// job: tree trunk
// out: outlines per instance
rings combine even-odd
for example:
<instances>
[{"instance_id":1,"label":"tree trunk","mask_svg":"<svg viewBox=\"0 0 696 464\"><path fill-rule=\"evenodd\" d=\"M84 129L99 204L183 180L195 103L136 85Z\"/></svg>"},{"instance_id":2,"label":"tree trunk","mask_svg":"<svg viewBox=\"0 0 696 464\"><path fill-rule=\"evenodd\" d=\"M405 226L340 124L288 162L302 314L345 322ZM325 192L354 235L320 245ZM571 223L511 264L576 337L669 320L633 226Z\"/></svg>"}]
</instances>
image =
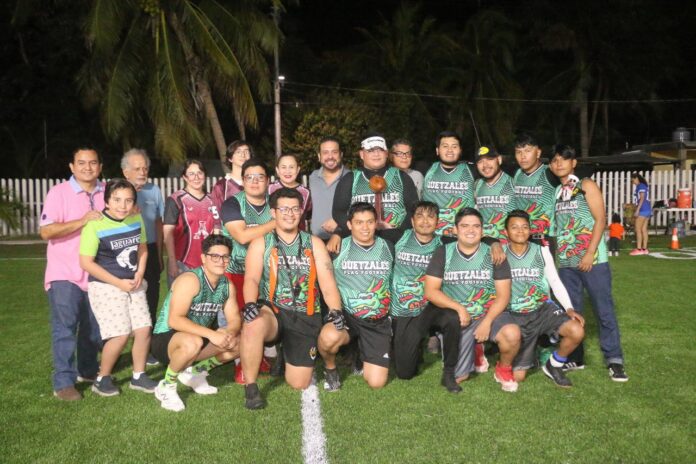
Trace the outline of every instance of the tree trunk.
<instances>
[{"instance_id":1,"label":"tree trunk","mask_svg":"<svg viewBox=\"0 0 696 464\"><path fill-rule=\"evenodd\" d=\"M210 86L203 73L203 68L200 62L200 58L195 54L188 38L181 28L178 18L175 13L168 14L170 24L181 44L193 83L194 83L197 96L203 106L206 118L210 125L221 162L224 169L227 155L227 146L212 96Z\"/></svg>"},{"instance_id":2,"label":"tree trunk","mask_svg":"<svg viewBox=\"0 0 696 464\"><path fill-rule=\"evenodd\" d=\"M608 104L609 97L609 87L608 84L605 88L605 101L603 105L603 120L604 124L605 144L605 153L609 154L610 145L609 122L609 102Z\"/></svg>"},{"instance_id":3,"label":"tree trunk","mask_svg":"<svg viewBox=\"0 0 696 464\"><path fill-rule=\"evenodd\" d=\"M589 156L589 141L588 118L588 98L587 91L581 88L579 91L579 102L580 108L579 115L580 137L581 153L581 157L585 158Z\"/></svg>"},{"instance_id":4,"label":"tree trunk","mask_svg":"<svg viewBox=\"0 0 696 464\"><path fill-rule=\"evenodd\" d=\"M595 99L595 103L593 105L591 121L589 127L589 131L588 144L590 147L593 139L594 131L596 125L596 121L600 104L598 101L600 100L602 95L603 89L603 79L600 77Z\"/></svg>"}]
</instances>

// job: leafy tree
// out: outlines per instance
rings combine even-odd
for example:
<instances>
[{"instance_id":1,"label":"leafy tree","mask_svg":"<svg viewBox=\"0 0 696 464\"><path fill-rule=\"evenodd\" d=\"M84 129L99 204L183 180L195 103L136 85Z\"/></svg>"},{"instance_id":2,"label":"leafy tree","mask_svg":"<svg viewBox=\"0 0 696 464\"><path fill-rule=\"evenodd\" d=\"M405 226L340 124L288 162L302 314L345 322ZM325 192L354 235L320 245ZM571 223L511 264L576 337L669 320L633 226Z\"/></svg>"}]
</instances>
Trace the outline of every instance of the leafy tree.
<instances>
[{"instance_id":1,"label":"leafy tree","mask_svg":"<svg viewBox=\"0 0 696 464\"><path fill-rule=\"evenodd\" d=\"M344 154L344 163L350 167L356 167L359 159L357 155L360 140L366 132L376 129L381 119L379 111L375 108L355 100L351 95L337 91L330 92L317 92L311 95L311 100L314 104L310 107L302 106L286 113L288 117L288 132L292 132L291 136L284 139L283 151L300 154L302 172L307 174L318 166L317 155L320 139L327 136L336 136L341 142L341 148Z\"/></svg>"},{"instance_id":2,"label":"leafy tree","mask_svg":"<svg viewBox=\"0 0 696 464\"><path fill-rule=\"evenodd\" d=\"M270 94L270 79L266 56L273 51L279 38L279 32L271 19L259 8L270 2L262 0L243 0L223 3L216 0L93 0L86 22L85 31L91 54L79 77L80 88L88 104L99 108L103 129L108 138L121 140L125 145L145 127L150 127L154 135L155 149L161 157L180 161L192 151L200 151L212 139L219 157L224 161L226 145L217 107L220 103L231 105L241 135L246 127L258 127L254 95L267 99ZM280 0L270 0L279 6Z\"/></svg>"}]
</instances>

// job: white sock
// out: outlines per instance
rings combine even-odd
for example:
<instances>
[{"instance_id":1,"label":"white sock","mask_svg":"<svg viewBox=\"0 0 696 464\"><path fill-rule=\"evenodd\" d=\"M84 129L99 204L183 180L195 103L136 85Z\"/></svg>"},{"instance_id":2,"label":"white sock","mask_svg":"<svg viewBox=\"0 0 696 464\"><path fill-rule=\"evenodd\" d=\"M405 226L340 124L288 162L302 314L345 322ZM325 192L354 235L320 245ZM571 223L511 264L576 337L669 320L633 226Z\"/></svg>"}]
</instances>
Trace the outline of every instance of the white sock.
<instances>
[{"instance_id":1,"label":"white sock","mask_svg":"<svg viewBox=\"0 0 696 464\"><path fill-rule=\"evenodd\" d=\"M132 374L132 378L135 380L139 380L140 376L145 372L135 372L135 370Z\"/></svg>"}]
</instances>

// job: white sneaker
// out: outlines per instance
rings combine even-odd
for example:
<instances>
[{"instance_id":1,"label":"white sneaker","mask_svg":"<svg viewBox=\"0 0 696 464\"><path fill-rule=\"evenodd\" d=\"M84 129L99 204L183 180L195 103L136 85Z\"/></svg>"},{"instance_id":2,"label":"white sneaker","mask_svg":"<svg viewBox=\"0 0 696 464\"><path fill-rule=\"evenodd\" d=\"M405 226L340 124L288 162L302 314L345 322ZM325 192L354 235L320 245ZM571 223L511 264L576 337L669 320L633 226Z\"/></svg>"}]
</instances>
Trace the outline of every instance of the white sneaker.
<instances>
[{"instance_id":1,"label":"white sneaker","mask_svg":"<svg viewBox=\"0 0 696 464\"><path fill-rule=\"evenodd\" d=\"M184 410L185 406L177 392L177 384L165 384L163 379L157 386L154 393L156 398L161 402L162 408L172 411L177 412Z\"/></svg>"},{"instance_id":2,"label":"white sneaker","mask_svg":"<svg viewBox=\"0 0 696 464\"><path fill-rule=\"evenodd\" d=\"M190 367L179 374L178 379L181 383L193 389L195 393L203 395L212 395L218 392L217 388L208 384L206 378L209 372L205 371L198 373L194 373L192 368Z\"/></svg>"}]
</instances>

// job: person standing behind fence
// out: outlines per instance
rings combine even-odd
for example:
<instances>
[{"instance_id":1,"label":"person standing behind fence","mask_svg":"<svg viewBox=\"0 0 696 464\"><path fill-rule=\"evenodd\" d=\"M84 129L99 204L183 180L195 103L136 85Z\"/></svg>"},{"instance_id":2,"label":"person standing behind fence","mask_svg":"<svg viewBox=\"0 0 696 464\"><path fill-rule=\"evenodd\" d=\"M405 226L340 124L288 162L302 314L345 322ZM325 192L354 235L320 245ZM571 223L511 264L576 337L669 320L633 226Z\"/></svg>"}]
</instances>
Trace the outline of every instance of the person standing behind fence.
<instances>
[{"instance_id":1,"label":"person standing behind fence","mask_svg":"<svg viewBox=\"0 0 696 464\"><path fill-rule=\"evenodd\" d=\"M181 175L185 182L185 188L174 193L166 200L163 224L164 243L168 257L167 269L169 286L180 273L201 266L201 247L202 241L220 227L220 219L218 211L211 198L205 191L206 170L201 161L189 159L185 163Z\"/></svg>"},{"instance_id":2,"label":"person standing behind fence","mask_svg":"<svg viewBox=\"0 0 696 464\"><path fill-rule=\"evenodd\" d=\"M121 159L121 168L125 178L134 186L137 192L137 205L140 211L146 231L147 243L147 260L144 278L147 282L147 301L152 322L155 324L159 298L160 282L160 276L164 267L162 250L163 238L163 225L162 218L164 211L164 202L160 188L155 184L148 182L148 175L151 162L145 150L134 148L126 152ZM147 358L150 365L157 362L153 359Z\"/></svg>"},{"instance_id":3,"label":"person standing behind fence","mask_svg":"<svg viewBox=\"0 0 696 464\"><path fill-rule=\"evenodd\" d=\"M630 256L645 255L649 254L648 246L648 225L652 212L649 194L649 189L646 180L639 173L635 172L631 174L631 181L635 187L634 194L635 214L636 249L630 252Z\"/></svg>"},{"instance_id":4,"label":"person standing behind fence","mask_svg":"<svg viewBox=\"0 0 696 464\"><path fill-rule=\"evenodd\" d=\"M99 330L90 307L87 292L87 273L81 269L79 262L80 231L90 221L101 218L101 211L104 207L104 185L98 181L102 166L100 155L92 148L77 148L69 165L72 175L69 180L51 188L46 197L40 219L40 237L48 241L47 260L44 286L47 291L51 315L51 329L54 372L52 382L55 397L65 401L81 400L82 396L75 388L76 381L93 381L97 374L98 367L97 356L101 344Z\"/></svg>"},{"instance_id":5,"label":"person standing behind fence","mask_svg":"<svg viewBox=\"0 0 696 464\"><path fill-rule=\"evenodd\" d=\"M227 155L226 164L231 171L215 183L211 193L211 197L219 213L220 212L224 201L243 190L242 167L247 160L254 156L253 148L243 140L236 140L227 147Z\"/></svg>"}]
</instances>

